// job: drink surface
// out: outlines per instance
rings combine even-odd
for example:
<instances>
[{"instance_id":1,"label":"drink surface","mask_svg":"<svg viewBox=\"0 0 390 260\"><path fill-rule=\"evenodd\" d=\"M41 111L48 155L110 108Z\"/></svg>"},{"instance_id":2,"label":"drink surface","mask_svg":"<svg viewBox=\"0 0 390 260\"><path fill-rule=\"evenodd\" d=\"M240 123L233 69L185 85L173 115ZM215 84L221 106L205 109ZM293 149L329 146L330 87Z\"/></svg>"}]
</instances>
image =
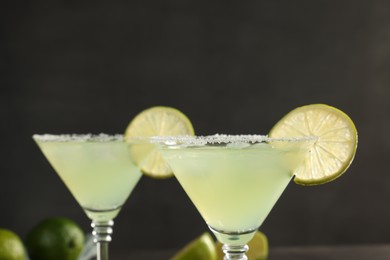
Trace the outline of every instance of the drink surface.
<instances>
[{"instance_id":1,"label":"drink surface","mask_svg":"<svg viewBox=\"0 0 390 260\"><path fill-rule=\"evenodd\" d=\"M131 160L127 142L117 141L95 142L79 142L75 141L59 142L43 142L37 141L43 153L81 206L85 211L89 218L95 221L104 221L113 219L118 213L122 206L141 177L141 173Z\"/></svg>"},{"instance_id":2,"label":"drink surface","mask_svg":"<svg viewBox=\"0 0 390 260\"><path fill-rule=\"evenodd\" d=\"M225 232L243 232L256 229L260 226L288 184L293 175L293 170L302 159L306 151L299 143L275 146L265 143L233 146L217 146L219 145L192 147L163 147L161 152L170 165L176 177L209 226L217 230Z\"/></svg>"}]
</instances>

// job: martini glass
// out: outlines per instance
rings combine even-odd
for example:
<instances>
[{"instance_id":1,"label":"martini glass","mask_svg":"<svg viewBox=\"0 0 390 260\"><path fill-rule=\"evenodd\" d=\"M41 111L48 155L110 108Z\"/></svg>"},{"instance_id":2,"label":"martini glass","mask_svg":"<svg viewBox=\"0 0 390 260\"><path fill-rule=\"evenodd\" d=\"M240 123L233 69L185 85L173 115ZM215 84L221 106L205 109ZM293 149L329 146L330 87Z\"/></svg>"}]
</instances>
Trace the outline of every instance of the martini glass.
<instances>
[{"instance_id":1,"label":"martini glass","mask_svg":"<svg viewBox=\"0 0 390 260\"><path fill-rule=\"evenodd\" d=\"M110 136L110 135L101 134L99 135L34 135L33 138L45 156L92 222L94 241L97 246L97 260L108 260L108 244L111 240L111 236L113 231L113 219L117 216L123 205L138 182L141 176L141 172L135 165L129 152L129 147L133 144L130 142L125 142L121 135Z\"/></svg>"},{"instance_id":2,"label":"martini glass","mask_svg":"<svg viewBox=\"0 0 390 260\"><path fill-rule=\"evenodd\" d=\"M216 135L201 137L153 137L152 142L157 143L164 158L170 166L179 182L198 210L212 232L223 245L222 249L225 255L224 259L248 259L245 254L248 249L247 243L252 239L256 231L261 225L292 178L294 170L304 158L310 146L316 138L312 137L298 138L272 139L265 136L247 136Z\"/></svg>"}]
</instances>

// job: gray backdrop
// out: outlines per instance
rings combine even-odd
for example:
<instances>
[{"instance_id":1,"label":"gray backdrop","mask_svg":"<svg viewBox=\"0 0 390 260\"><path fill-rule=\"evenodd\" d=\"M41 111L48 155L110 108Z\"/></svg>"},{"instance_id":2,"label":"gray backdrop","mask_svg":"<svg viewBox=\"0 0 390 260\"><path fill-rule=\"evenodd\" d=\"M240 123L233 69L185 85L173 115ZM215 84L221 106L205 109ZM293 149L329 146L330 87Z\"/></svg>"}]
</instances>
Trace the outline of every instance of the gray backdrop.
<instances>
[{"instance_id":1,"label":"gray backdrop","mask_svg":"<svg viewBox=\"0 0 390 260\"><path fill-rule=\"evenodd\" d=\"M354 163L346 174L336 181L320 187L302 187L292 183L261 228L269 237L271 246L326 244L390 243L389 169L390 126L389 122L390 74L390 2L385 0L327 1L300 0L222 1L161 0L157 1L13 1L0 7L0 117L1 121L0 170L1 226L12 229L22 236L41 219L51 216L64 216L74 219L89 233L89 221L31 139L33 133L122 133L133 116L142 110L154 105L174 106L187 114L192 121L198 134L229 133L266 133L285 113L298 106L313 103L326 103L344 110L355 121L359 134L359 147ZM175 179L156 180L144 176L116 220L112 250L126 249L177 248L208 229Z\"/></svg>"}]
</instances>

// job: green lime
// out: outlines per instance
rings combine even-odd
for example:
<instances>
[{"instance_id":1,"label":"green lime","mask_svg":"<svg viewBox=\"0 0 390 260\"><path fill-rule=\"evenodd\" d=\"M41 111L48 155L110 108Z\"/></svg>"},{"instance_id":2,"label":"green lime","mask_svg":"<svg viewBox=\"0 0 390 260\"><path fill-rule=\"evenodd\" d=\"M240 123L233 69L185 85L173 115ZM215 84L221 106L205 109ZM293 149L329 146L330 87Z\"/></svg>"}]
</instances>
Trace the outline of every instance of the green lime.
<instances>
[{"instance_id":1,"label":"green lime","mask_svg":"<svg viewBox=\"0 0 390 260\"><path fill-rule=\"evenodd\" d=\"M200 236L192 241L188 244L175 255L171 260L217 260L217 255L214 241L211 235L207 231Z\"/></svg>"},{"instance_id":2,"label":"green lime","mask_svg":"<svg viewBox=\"0 0 390 260\"><path fill-rule=\"evenodd\" d=\"M26 246L31 260L76 260L83 248L84 244L84 233L78 225L70 219L58 217L52 217L44 220L39 223L27 234L26 241Z\"/></svg>"},{"instance_id":3,"label":"green lime","mask_svg":"<svg viewBox=\"0 0 390 260\"><path fill-rule=\"evenodd\" d=\"M246 254L248 258L248 260L266 260L268 256L268 240L265 234L259 231L257 231L252 239L248 244L249 249ZM219 242L216 243L216 248L218 257L217 258L218 260L222 260L224 256L224 255L222 251L222 244Z\"/></svg>"},{"instance_id":4,"label":"green lime","mask_svg":"<svg viewBox=\"0 0 390 260\"><path fill-rule=\"evenodd\" d=\"M0 260L25 260L26 258L26 252L23 243L17 234L7 229L0 229Z\"/></svg>"}]
</instances>

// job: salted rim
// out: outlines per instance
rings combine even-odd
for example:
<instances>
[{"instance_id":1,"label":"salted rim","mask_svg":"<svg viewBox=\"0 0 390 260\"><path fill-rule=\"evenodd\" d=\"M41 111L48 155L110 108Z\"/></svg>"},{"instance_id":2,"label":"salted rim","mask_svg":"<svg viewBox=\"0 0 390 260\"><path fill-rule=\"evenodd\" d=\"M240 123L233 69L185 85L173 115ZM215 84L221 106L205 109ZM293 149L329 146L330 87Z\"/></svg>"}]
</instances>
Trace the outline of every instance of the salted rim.
<instances>
[{"instance_id":1,"label":"salted rim","mask_svg":"<svg viewBox=\"0 0 390 260\"><path fill-rule=\"evenodd\" d=\"M34 134L33 137L34 140L42 142L119 142L124 141L124 139L123 135L117 134L112 135L101 133L99 134L61 134L57 135L51 134Z\"/></svg>"},{"instance_id":2,"label":"salted rim","mask_svg":"<svg viewBox=\"0 0 390 260\"><path fill-rule=\"evenodd\" d=\"M117 134L111 135L103 133L98 134L61 134L57 135L53 134L34 134L32 139L42 142L97 142L120 141L131 141L138 142L146 141L155 144L176 145L174 144L193 145L218 144L226 143L237 144L247 143L276 142L291 142L314 141L318 140L317 136L290 137L282 138L272 138L265 135L235 135L219 134L203 136L191 136L187 135L177 136L166 136L136 137L125 138L122 134Z\"/></svg>"},{"instance_id":3,"label":"salted rim","mask_svg":"<svg viewBox=\"0 0 390 260\"><path fill-rule=\"evenodd\" d=\"M193 145L197 146L211 144L248 144L259 143L282 142L292 142L315 141L319 140L317 136L290 137L282 138L271 138L266 135L234 135L218 134L213 135L203 136L187 136L189 135L181 136L153 136L148 138L151 143L163 145Z\"/></svg>"}]
</instances>

